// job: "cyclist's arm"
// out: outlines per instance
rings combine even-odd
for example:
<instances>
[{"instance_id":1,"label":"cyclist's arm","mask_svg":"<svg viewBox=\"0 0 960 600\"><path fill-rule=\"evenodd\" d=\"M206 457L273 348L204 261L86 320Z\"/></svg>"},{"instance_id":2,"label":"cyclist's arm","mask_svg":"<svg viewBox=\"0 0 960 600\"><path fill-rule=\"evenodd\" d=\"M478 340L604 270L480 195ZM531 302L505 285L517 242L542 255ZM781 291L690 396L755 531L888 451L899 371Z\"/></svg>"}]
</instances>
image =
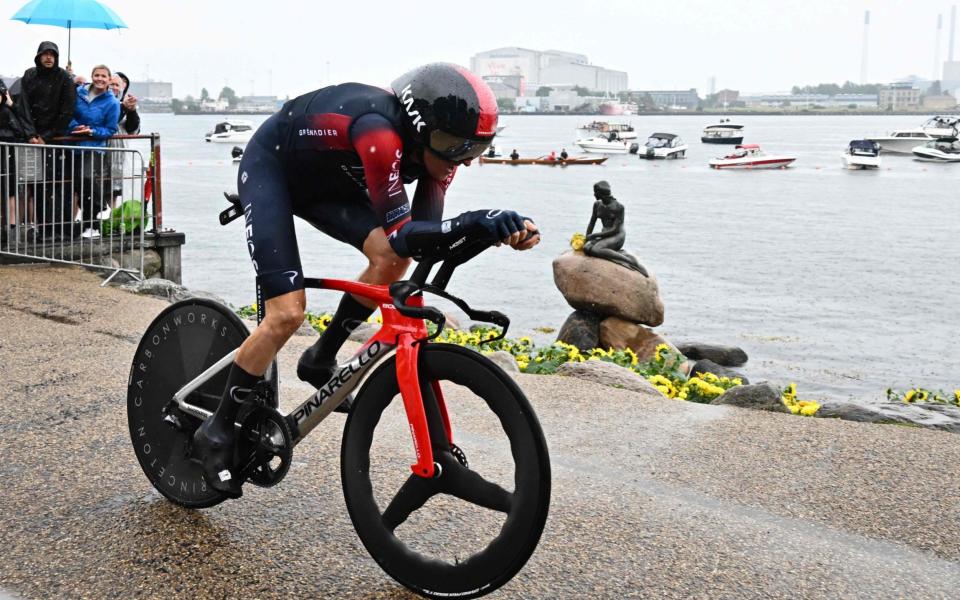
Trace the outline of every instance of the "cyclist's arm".
<instances>
[{"instance_id":1,"label":"cyclist's arm","mask_svg":"<svg viewBox=\"0 0 960 600\"><path fill-rule=\"evenodd\" d=\"M360 117L353 124L350 131L351 141L363 165L369 198L375 213L386 235L396 251L397 249L394 239L398 230L411 220L411 207L403 185L400 170L403 154L403 144L399 135L387 119L380 115L371 113Z\"/></svg>"},{"instance_id":2,"label":"cyclist's arm","mask_svg":"<svg viewBox=\"0 0 960 600\"><path fill-rule=\"evenodd\" d=\"M416 190L414 194L412 210L412 217L414 221L440 221L443 215L444 201L446 192L456 173L456 169L445 180L439 181L425 175L418 179Z\"/></svg>"}]
</instances>

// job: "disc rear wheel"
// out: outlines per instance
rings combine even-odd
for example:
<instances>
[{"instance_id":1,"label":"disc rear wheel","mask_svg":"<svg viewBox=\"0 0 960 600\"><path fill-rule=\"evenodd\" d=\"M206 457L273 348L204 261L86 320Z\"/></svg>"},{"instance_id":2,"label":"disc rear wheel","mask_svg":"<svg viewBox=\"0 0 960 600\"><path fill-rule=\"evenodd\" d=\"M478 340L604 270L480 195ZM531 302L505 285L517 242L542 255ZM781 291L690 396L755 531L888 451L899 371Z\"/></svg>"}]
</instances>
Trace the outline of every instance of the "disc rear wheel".
<instances>
[{"instance_id":1,"label":"disc rear wheel","mask_svg":"<svg viewBox=\"0 0 960 600\"><path fill-rule=\"evenodd\" d=\"M523 567L537 545L547 517L550 494L550 468L547 448L538 420L517 384L488 359L470 350L443 344L429 344L420 351L419 369L434 458L439 468L436 477L425 478L412 474L410 466L415 461L408 424L398 386L394 358L379 367L358 395L344 432L341 462L345 499L357 533L371 555L392 578L428 598L477 597L493 591L511 579ZM449 438L438 406L446 405L453 441Z\"/></svg>"},{"instance_id":2,"label":"disc rear wheel","mask_svg":"<svg viewBox=\"0 0 960 600\"><path fill-rule=\"evenodd\" d=\"M242 343L250 335L245 325L233 312L217 303L201 299L191 299L168 306L148 327L135 353L128 385L127 410L130 435L138 461L151 484L169 500L179 505L192 508L209 507L225 500L226 496L209 487L203 478L200 465L191 459L189 452L193 433L202 421L197 417L181 412L173 400L173 394ZM215 411L223 392L229 370L227 366L187 397L187 402L211 412Z\"/></svg>"}]
</instances>

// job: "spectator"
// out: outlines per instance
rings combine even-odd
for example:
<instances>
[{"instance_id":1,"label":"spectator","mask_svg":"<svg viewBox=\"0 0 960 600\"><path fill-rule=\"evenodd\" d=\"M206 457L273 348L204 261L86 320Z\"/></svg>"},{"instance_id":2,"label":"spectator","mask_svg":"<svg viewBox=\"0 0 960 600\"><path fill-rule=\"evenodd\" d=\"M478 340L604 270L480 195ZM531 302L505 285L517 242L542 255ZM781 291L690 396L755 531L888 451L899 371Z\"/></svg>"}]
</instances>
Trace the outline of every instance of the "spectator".
<instances>
[{"instance_id":1,"label":"spectator","mask_svg":"<svg viewBox=\"0 0 960 600\"><path fill-rule=\"evenodd\" d=\"M111 77L111 91L121 104L121 112L119 124L121 134L134 135L140 133L140 118L138 111L137 97L132 94L128 93L130 82L128 77L123 73L118 71Z\"/></svg>"},{"instance_id":2,"label":"spectator","mask_svg":"<svg viewBox=\"0 0 960 600\"><path fill-rule=\"evenodd\" d=\"M19 208L16 204L16 156L24 149L0 145L0 218L0 241L16 238L17 227L19 223L35 223L32 204L23 203ZM4 84L0 79L0 142L15 143L24 143L36 136L29 110L20 96L15 103ZM29 206L29 212L25 209Z\"/></svg>"},{"instance_id":3,"label":"spectator","mask_svg":"<svg viewBox=\"0 0 960 600\"><path fill-rule=\"evenodd\" d=\"M113 94L120 102L120 116L118 126L120 135L134 135L140 133L140 117L137 111L137 97L127 93L130 83L126 75L121 72L117 72L112 75L110 83L110 89ZM110 152L112 193L108 205L98 217L102 219L108 218L118 199L122 201L124 182L124 166L126 153L121 151ZM112 148L127 148L125 140L111 139L107 145ZM131 170L130 177L135 176Z\"/></svg>"},{"instance_id":4,"label":"spectator","mask_svg":"<svg viewBox=\"0 0 960 600\"><path fill-rule=\"evenodd\" d=\"M72 78L67 71L59 67L59 52L56 43L45 41L39 45L34 61L35 67L26 70L21 80L21 99L32 118L35 134L28 142L40 145L49 143L56 137L65 135L74 111L76 100L76 93ZM32 195L49 189L53 205L51 211L44 211L50 221L67 220L70 206L69 194L62 194L63 186L52 180L53 175L62 178L63 169L62 164L63 150L44 149L36 153L24 152L18 153L18 158L23 158L25 168L17 171L20 180L28 185L25 199L32 211L38 200ZM39 183L45 179L51 180L45 187Z\"/></svg>"},{"instance_id":5,"label":"spectator","mask_svg":"<svg viewBox=\"0 0 960 600\"><path fill-rule=\"evenodd\" d=\"M78 87L74 118L70 123L70 136L91 138L74 143L81 147L92 148L106 147L108 137L117 134L120 117L120 104L109 88L111 72L104 64L93 67L90 87ZM109 183L105 181L110 165L104 152L74 152L74 216L79 216L86 227L81 236L88 238L99 237L99 232L92 227L93 216L102 210L104 192L109 193ZM78 180L82 180L82 184L78 185Z\"/></svg>"},{"instance_id":6,"label":"spectator","mask_svg":"<svg viewBox=\"0 0 960 600\"><path fill-rule=\"evenodd\" d=\"M34 61L36 66L25 71L21 81L22 95L32 117L36 134L29 142L39 144L48 143L55 137L65 135L74 112L76 100L76 91L70 75L63 69L58 66L59 52L56 43L45 41L40 44Z\"/></svg>"}]
</instances>

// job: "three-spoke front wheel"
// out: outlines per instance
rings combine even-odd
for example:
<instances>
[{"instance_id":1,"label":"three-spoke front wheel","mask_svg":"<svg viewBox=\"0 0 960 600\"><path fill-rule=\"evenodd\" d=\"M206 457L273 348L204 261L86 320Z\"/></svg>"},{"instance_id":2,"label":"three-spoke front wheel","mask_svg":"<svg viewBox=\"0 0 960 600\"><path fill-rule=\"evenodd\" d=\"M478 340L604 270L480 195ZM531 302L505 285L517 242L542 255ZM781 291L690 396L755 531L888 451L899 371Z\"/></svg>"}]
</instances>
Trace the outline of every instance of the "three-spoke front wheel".
<instances>
[{"instance_id":1,"label":"three-spoke front wheel","mask_svg":"<svg viewBox=\"0 0 960 600\"><path fill-rule=\"evenodd\" d=\"M391 577L420 594L435 598L476 597L493 591L511 579L531 556L543 531L549 507L551 478L548 451L537 417L517 384L492 362L471 350L444 344L429 344L421 348L419 362L420 383L428 416L434 460L439 466L438 475L428 479L412 474L411 433L400 396L394 358L379 366L359 393L344 432L341 462L342 480L346 503L357 533L370 554ZM449 419L449 436L439 407L445 404Z\"/></svg>"}]
</instances>

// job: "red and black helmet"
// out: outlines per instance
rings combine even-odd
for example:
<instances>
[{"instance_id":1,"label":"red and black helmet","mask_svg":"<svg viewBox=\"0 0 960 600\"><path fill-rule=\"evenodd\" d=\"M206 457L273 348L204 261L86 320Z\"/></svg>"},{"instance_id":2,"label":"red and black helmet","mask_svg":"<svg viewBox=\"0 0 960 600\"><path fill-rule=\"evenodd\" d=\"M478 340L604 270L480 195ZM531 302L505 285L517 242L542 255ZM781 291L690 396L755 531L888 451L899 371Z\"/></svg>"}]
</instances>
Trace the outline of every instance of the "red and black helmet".
<instances>
[{"instance_id":1,"label":"red and black helmet","mask_svg":"<svg viewBox=\"0 0 960 600\"><path fill-rule=\"evenodd\" d=\"M495 135L498 118L497 101L492 91L483 80L465 68L450 63L432 63L416 68L392 82L392 89L401 104L401 108L406 116L406 126L411 135L421 144L445 160L460 162L478 157L489 147Z\"/></svg>"}]
</instances>

